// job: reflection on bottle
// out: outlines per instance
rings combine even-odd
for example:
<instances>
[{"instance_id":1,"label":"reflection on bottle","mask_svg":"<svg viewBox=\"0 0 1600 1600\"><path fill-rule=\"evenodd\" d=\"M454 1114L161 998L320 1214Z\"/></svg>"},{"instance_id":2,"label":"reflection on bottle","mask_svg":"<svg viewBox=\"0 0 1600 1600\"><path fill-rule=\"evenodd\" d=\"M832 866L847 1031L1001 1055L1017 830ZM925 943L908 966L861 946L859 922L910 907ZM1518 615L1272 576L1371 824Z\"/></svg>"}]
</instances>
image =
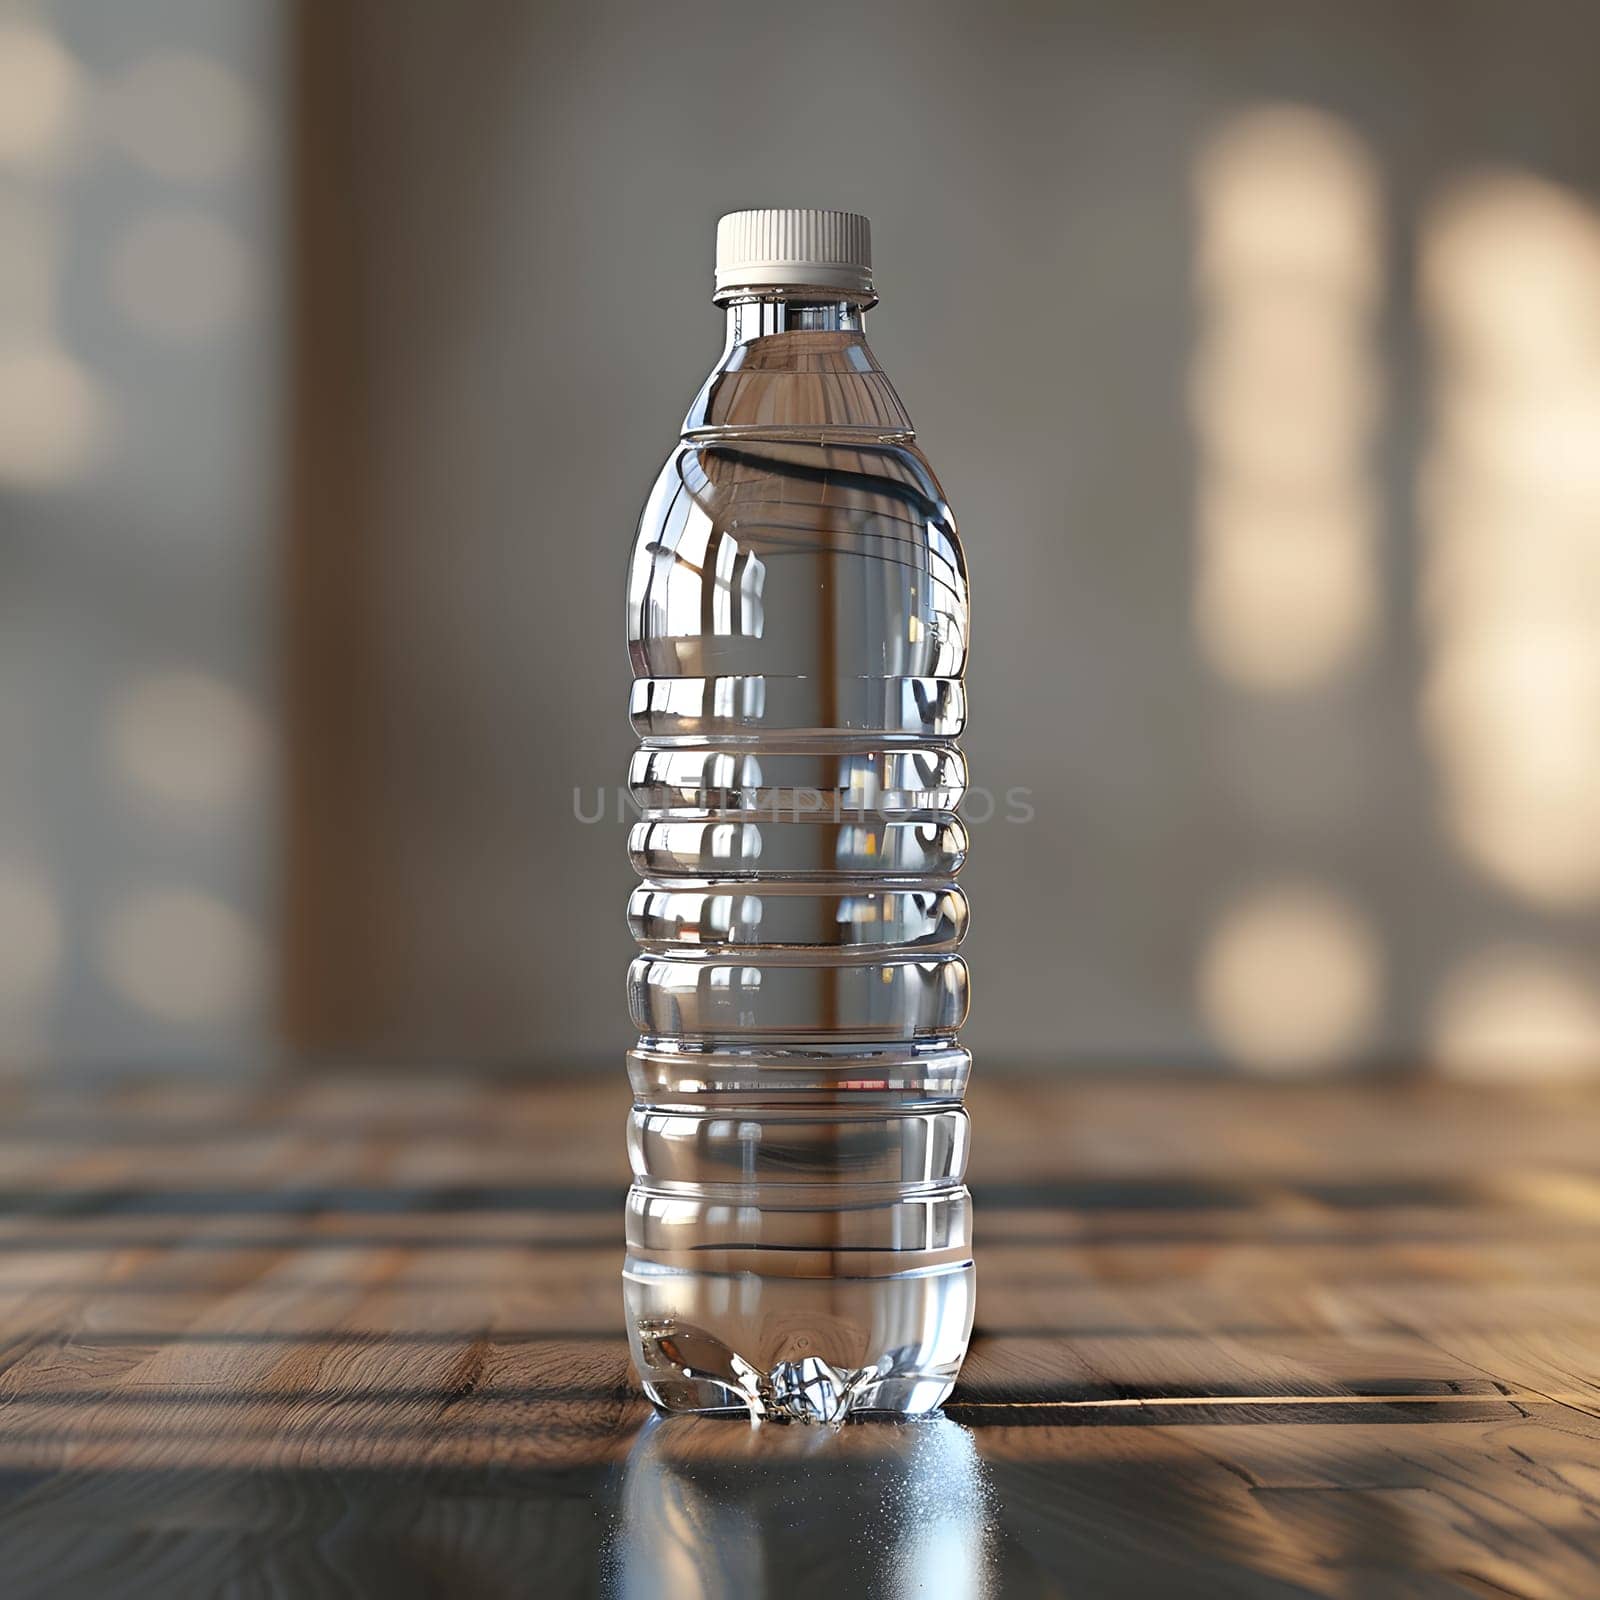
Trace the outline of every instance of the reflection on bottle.
<instances>
[{"instance_id":1,"label":"reflection on bottle","mask_svg":"<svg viewBox=\"0 0 1600 1600\"><path fill-rule=\"evenodd\" d=\"M956 1040L968 1008L967 899L957 880L969 842L959 815L968 772L957 742L965 724L969 594L954 517L902 404L865 340L864 317L875 301L867 219L835 210L783 209L734 212L719 223L715 300L727 313L724 350L691 407L641 516L629 565L630 720L640 741L628 777L637 819L628 848L641 880L628 905L637 952L629 977L632 1171L624 1278L632 1352L644 1392L664 1410L833 1423L851 1414L932 1412L950 1394L970 1338L974 1297L964 1091L971 1056Z\"/></svg>"},{"instance_id":2,"label":"reflection on bottle","mask_svg":"<svg viewBox=\"0 0 1600 1600\"><path fill-rule=\"evenodd\" d=\"M936 1595L945 1600L978 1600L997 1593L995 1499L970 1431L944 1418L843 1429L744 1427L719 1419L653 1417L643 1427L624 1468L619 1521L609 1553L606 1593L618 1600L747 1600L804 1588L837 1600L857 1594L887 1600Z\"/></svg>"}]
</instances>

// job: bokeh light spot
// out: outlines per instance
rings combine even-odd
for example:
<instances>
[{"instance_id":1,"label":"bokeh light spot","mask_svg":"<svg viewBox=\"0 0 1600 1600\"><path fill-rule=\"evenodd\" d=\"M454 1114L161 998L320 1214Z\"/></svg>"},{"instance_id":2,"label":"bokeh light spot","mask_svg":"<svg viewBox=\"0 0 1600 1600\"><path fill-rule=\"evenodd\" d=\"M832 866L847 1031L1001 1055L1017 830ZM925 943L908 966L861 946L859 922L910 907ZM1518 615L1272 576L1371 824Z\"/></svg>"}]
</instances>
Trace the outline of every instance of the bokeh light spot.
<instances>
[{"instance_id":1,"label":"bokeh light spot","mask_svg":"<svg viewBox=\"0 0 1600 1600\"><path fill-rule=\"evenodd\" d=\"M1307 690L1330 677L1353 655L1374 626L1379 603L1370 551L1377 517L1370 503L1359 497L1328 496L1276 508L1270 498L1215 490L1201 499L1200 536L1210 553L1195 584L1194 615L1198 637L1211 665L1231 683L1267 692Z\"/></svg>"},{"instance_id":2,"label":"bokeh light spot","mask_svg":"<svg viewBox=\"0 0 1600 1600\"><path fill-rule=\"evenodd\" d=\"M1600 1077L1600 990L1571 959L1531 948L1509 947L1486 952L1459 967L1445 982L1434 1010L1431 1042L1433 1059L1449 1075L1485 1081L1547 1080Z\"/></svg>"},{"instance_id":3,"label":"bokeh light spot","mask_svg":"<svg viewBox=\"0 0 1600 1600\"><path fill-rule=\"evenodd\" d=\"M109 913L102 928L101 951L106 980L125 1001L148 1015L171 1022L197 1024L236 1020L254 1006L262 993L267 953L259 933L237 911L211 896L186 888L139 891Z\"/></svg>"},{"instance_id":4,"label":"bokeh light spot","mask_svg":"<svg viewBox=\"0 0 1600 1600\"><path fill-rule=\"evenodd\" d=\"M238 76L218 61L191 51L156 52L131 63L106 87L101 108L107 131L134 160L156 175L172 181L207 182L225 178L241 169L255 153L260 137L260 115L255 97Z\"/></svg>"},{"instance_id":5,"label":"bokeh light spot","mask_svg":"<svg viewBox=\"0 0 1600 1600\"><path fill-rule=\"evenodd\" d=\"M1377 165L1359 135L1339 118L1307 105L1280 104L1253 106L1231 117L1204 146L1195 167L1194 187L1202 228L1197 269L1202 289L1232 295L1240 283L1316 282L1320 292L1352 299L1376 299L1380 281Z\"/></svg>"},{"instance_id":6,"label":"bokeh light spot","mask_svg":"<svg viewBox=\"0 0 1600 1600\"><path fill-rule=\"evenodd\" d=\"M1365 917L1344 898L1319 885L1286 883L1260 889L1230 906L1209 935L1198 973L1199 1002L1210 1030L1233 1061L1268 1073L1301 1071L1341 1064L1369 1037L1381 1001L1382 973L1378 943Z\"/></svg>"},{"instance_id":7,"label":"bokeh light spot","mask_svg":"<svg viewBox=\"0 0 1600 1600\"><path fill-rule=\"evenodd\" d=\"M50 488L83 476L94 460L107 434L108 408L100 389L88 373L61 350L51 345L0 353L0 483L30 488Z\"/></svg>"},{"instance_id":8,"label":"bokeh light spot","mask_svg":"<svg viewBox=\"0 0 1600 1600\"><path fill-rule=\"evenodd\" d=\"M109 289L115 305L136 325L150 333L175 340L195 340L212 336L240 323L249 307L255 285L251 258L237 235L221 222L200 212L174 211L149 216L133 224L114 245L109 260Z\"/></svg>"},{"instance_id":9,"label":"bokeh light spot","mask_svg":"<svg viewBox=\"0 0 1600 1600\"><path fill-rule=\"evenodd\" d=\"M26 167L47 165L68 148L74 135L81 94L80 72L73 60L49 32L21 20L0 19L0 161Z\"/></svg>"},{"instance_id":10,"label":"bokeh light spot","mask_svg":"<svg viewBox=\"0 0 1600 1600\"><path fill-rule=\"evenodd\" d=\"M198 671L174 671L140 677L118 695L111 709L109 741L114 770L136 791L179 813L205 815L239 804L259 779L268 736L265 722L251 702L228 684Z\"/></svg>"},{"instance_id":11,"label":"bokeh light spot","mask_svg":"<svg viewBox=\"0 0 1600 1600\"><path fill-rule=\"evenodd\" d=\"M1426 216L1420 274L1423 307L1454 362L1490 368L1514 377L1569 375L1575 364L1589 367L1600 357L1600 231L1590 202L1558 184L1518 171L1483 172L1454 184Z\"/></svg>"}]
</instances>

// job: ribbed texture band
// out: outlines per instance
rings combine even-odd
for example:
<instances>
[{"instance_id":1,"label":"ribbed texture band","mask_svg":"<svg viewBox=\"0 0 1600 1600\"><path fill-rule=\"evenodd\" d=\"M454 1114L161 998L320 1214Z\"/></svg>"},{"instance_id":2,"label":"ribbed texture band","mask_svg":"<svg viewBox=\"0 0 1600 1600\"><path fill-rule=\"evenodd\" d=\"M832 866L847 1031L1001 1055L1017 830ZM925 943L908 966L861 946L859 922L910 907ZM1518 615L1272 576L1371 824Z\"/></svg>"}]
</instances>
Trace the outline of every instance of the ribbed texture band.
<instances>
[{"instance_id":1,"label":"ribbed texture band","mask_svg":"<svg viewBox=\"0 0 1600 1600\"><path fill-rule=\"evenodd\" d=\"M857 294L872 293L870 222L866 217L848 212L816 209L762 209L733 212L721 218L717 229L716 286L718 294L743 287L786 287L812 285Z\"/></svg>"}]
</instances>

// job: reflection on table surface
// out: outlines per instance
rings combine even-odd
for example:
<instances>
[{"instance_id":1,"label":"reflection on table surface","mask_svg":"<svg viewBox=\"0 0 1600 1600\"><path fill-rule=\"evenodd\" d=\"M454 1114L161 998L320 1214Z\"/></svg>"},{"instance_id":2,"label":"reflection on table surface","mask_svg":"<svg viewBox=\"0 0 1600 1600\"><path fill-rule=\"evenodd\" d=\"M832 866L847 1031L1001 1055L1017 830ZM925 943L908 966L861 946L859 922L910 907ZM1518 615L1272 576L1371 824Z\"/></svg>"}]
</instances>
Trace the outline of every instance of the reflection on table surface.
<instances>
[{"instance_id":1,"label":"reflection on table surface","mask_svg":"<svg viewBox=\"0 0 1600 1600\"><path fill-rule=\"evenodd\" d=\"M1503 1092L1437 1085L1270 1084L1167 1078L1008 1078L991 1071L973 1088L979 1308L970 1356L943 1418L830 1429L652 1417L630 1374L618 1280L625 1171L616 1094L592 1082L434 1075L4 1087L0 1099L0 1558L11 1596L256 1593L307 1596L828 1595L1363 1596L1386 1592L1573 1596L1600 1591L1600 1282L1600 1099L1579 1087Z\"/></svg>"},{"instance_id":2,"label":"reflection on table surface","mask_svg":"<svg viewBox=\"0 0 1600 1600\"><path fill-rule=\"evenodd\" d=\"M619 1600L677 1600L681 1597L746 1596L778 1592L804 1577L819 1595L979 1597L994 1592L995 1503L971 1431L940 1416L915 1422L866 1423L841 1429L739 1425L722 1419L652 1417L642 1426L624 1467L608 1555L607 1590Z\"/></svg>"}]
</instances>

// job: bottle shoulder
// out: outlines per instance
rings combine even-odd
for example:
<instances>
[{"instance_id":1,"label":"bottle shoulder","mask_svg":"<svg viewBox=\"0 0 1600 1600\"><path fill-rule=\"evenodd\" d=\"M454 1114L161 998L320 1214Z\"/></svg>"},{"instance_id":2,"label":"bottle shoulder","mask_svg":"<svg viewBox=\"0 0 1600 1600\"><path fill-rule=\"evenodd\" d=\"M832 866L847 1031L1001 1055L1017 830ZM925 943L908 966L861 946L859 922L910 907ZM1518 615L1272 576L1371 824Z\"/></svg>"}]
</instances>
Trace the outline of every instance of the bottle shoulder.
<instances>
[{"instance_id":1,"label":"bottle shoulder","mask_svg":"<svg viewBox=\"0 0 1600 1600\"><path fill-rule=\"evenodd\" d=\"M966 655L968 608L966 563L952 513L931 466L914 440L760 433L683 439L666 461L642 516L630 564L628 623L637 676L791 675L810 679L960 676Z\"/></svg>"},{"instance_id":2,"label":"bottle shoulder","mask_svg":"<svg viewBox=\"0 0 1600 1600\"><path fill-rule=\"evenodd\" d=\"M816 532L830 526L840 532L864 528L873 518L925 524L959 547L956 518L933 466L913 435L812 428L780 428L706 429L684 434L665 459L641 514L639 539L648 540L674 517L695 512L721 526L759 506L784 505L792 515L804 514Z\"/></svg>"}]
</instances>

